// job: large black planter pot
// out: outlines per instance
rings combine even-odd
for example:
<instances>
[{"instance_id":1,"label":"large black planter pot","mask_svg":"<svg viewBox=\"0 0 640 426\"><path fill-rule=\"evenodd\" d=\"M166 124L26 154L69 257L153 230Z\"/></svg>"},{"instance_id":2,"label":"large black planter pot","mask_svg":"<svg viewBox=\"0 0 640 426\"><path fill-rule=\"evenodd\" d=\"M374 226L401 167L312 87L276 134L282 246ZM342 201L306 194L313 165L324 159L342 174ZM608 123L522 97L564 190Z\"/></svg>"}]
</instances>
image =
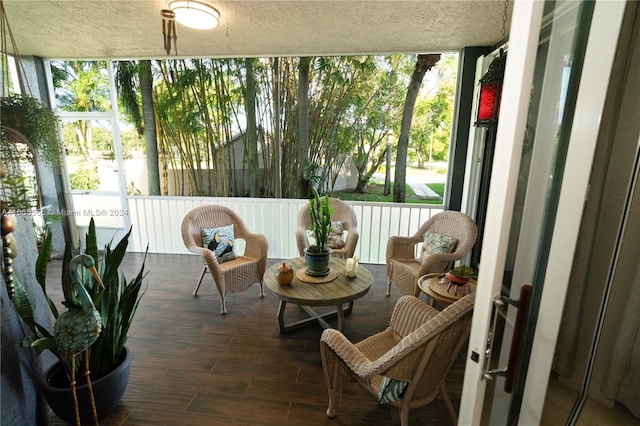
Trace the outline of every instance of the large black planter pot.
<instances>
[{"instance_id":1,"label":"large black planter pot","mask_svg":"<svg viewBox=\"0 0 640 426\"><path fill-rule=\"evenodd\" d=\"M123 351L122 361L117 368L101 378L91 381L97 410L98 418L102 418L109 414L117 405L120 401L128 384L130 372L130 354L126 346ZM44 396L54 413L61 419L71 424L75 424L75 416L72 393L68 379L65 374L62 364L58 362L46 371L41 382ZM81 422L94 424L88 389L83 375L80 371L75 378L79 384L76 388Z\"/></svg>"},{"instance_id":2,"label":"large black planter pot","mask_svg":"<svg viewBox=\"0 0 640 426\"><path fill-rule=\"evenodd\" d=\"M318 253L311 251L310 252L308 248L304 250L305 258L305 262L307 267L306 274L313 276L323 276L329 274L329 264L332 252L331 248L327 248L328 252Z\"/></svg>"}]
</instances>

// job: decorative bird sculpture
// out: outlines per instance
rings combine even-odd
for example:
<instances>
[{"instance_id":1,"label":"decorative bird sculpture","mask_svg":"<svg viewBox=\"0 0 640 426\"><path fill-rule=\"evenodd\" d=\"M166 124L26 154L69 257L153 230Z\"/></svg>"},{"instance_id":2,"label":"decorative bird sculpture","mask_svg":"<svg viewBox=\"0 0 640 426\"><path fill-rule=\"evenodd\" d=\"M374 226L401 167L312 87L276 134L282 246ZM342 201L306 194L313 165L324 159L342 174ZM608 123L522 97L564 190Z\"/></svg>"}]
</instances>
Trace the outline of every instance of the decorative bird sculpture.
<instances>
[{"instance_id":1,"label":"decorative bird sculpture","mask_svg":"<svg viewBox=\"0 0 640 426\"><path fill-rule=\"evenodd\" d=\"M69 292L65 291L65 306L69 309L58 317L54 326L54 334L50 343L61 357L70 375L70 382L74 403L76 423L80 426L80 420L76 388L76 366L75 359L77 355L84 352L85 356L85 375L93 412L94 422L98 424L97 415L90 378L89 363L89 348L97 340L102 328L101 316L96 309L90 296L82 283L81 274L81 267L87 268L91 273L98 284L104 289L102 281L96 269L93 257L84 254L73 257L69 264L69 269L71 277L71 287Z\"/></svg>"}]
</instances>

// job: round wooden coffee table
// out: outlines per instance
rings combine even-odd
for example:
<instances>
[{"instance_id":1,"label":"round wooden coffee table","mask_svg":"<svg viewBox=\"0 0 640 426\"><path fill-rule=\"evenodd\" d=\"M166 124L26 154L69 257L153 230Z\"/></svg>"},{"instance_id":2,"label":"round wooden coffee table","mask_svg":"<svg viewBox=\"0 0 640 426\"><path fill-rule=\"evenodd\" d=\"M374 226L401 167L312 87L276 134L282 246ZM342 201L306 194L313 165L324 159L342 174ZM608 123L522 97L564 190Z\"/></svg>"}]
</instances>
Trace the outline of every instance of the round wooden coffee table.
<instances>
[{"instance_id":1,"label":"round wooden coffee table","mask_svg":"<svg viewBox=\"0 0 640 426\"><path fill-rule=\"evenodd\" d=\"M338 330L344 331L344 316L352 311L353 301L363 296L369 291L373 279L371 273L359 264L357 276L353 278L346 277L345 270L346 263L344 259L332 257L329 266L332 276L337 275L333 280L326 282L307 282L300 280L296 273L290 286L282 286L276 282L276 272L283 262L278 262L267 269L264 275L264 284L269 292L279 299L278 320L280 332L285 333L316 322L325 328L333 328L324 320L330 317L338 316ZM284 322L284 313L287 302L299 305L310 317L287 325ZM301 271L306 267L304 257L284 261L296 272ZM318 315L311 307L313 306L336 306L336 311ZM344 307L348 302L348 307Z\"/></svg>"},{"instance_id":2,"label":"round wooden coffee table","mask_svg":"<svg viewBox=\"0 0 640 426\"><path fill-rule=\"evenodd\" d=\"M462 286L457 286L449 283L447 279L442 279L445 275L442 273L433 273L431 274L427 274L419 278L418 285L421 291L431 298L431 305L434 306L436 302L442 302L448 304L453 303L468 294L475 292L477 284L476 280L471 279L468 283Z\"/></svg>"}]
</instances>

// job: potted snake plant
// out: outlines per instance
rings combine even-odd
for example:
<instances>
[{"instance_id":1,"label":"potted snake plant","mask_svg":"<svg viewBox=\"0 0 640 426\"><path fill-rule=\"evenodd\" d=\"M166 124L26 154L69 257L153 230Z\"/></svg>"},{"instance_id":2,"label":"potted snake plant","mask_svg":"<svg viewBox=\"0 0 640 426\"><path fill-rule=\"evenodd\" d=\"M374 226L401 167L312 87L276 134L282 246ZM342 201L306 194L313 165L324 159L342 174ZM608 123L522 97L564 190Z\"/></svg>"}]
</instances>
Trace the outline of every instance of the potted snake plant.
<instances>
[{"instance_id":1,"label":"potted snake plant","mask_svg":"<svg viewBox=\"0 0 640 426\"><path fill-rule=\"evenodd\" d=\"M104 417L114 409L121 399L128 384L131 360L126 344L129 329L143 294L142 284L146 274L144 270L146 253L136 277L129 282L120 270L121 264L125 256L131 229L112 250L110 242L105 247L101 259L99 255L94 219L91 220L86 240L86 254L92 258L104 287L98 286L90 273L80 274L80 279L101 319L100 333L90 348L89 364L91 373L91 380L98 418ZM64 356L57 347L45 344L54 337L55 331L50 331L33 320L33 310L25 290L20 284L16 282L16 291L11 300L19 315L24 321L30 333L22 342L23 346L35 347L38 353L48 349L61 360L45 372L41 382L45 398L56 415L69 423L74 423L74 403ZM81 381L82 373L87 367L82 356L77 356L75 371L79 372L76 390L80 411L79 415L81 423L93 422L93 413L87 384ZM47 294L45 280L51 245L51 234L49 233L39 254L36 264L36 278L41 287L55 322L61 317L55 304ZM73 290L70 266L73 258L71 248L68 243L64 255L62 272L63 304L69 308Z\"/></svg>"},{"instance_id":2,"label":"potted snake plant","mask_svg":"<svg viewBox=\"0 0 640 426\"><path fill-rule=\"evenodd\" d=\"M314 238L315 242L304 250L305 260L307 267L306 274L314 276L326 276L329 272L329 263L332 251L328 244L329 235L332 230L331 216L333 212L331 201L328 195L320 195L316 189L312 187L312 195L309 201L309 214L311 222L309 230Z\"/></svg>"}]
</instances>

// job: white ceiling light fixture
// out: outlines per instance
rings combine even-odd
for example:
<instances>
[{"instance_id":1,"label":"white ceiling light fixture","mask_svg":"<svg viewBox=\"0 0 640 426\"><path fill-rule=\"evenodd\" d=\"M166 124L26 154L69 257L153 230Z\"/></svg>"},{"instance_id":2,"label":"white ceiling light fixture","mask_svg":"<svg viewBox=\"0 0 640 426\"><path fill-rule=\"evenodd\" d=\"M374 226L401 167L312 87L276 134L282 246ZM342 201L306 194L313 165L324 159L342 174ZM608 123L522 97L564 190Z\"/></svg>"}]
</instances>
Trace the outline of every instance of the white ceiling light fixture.
<instances>
[{"instance_id":1,"label":"white ceiling light fixture","mask_svg":"<svg viewBox=\"0 0 640 426\"><path fill-rule=\"evenodd\" d=\"M201 30L207 30L215 28L219 22L220 12L205 1L189 0L173 0L169 2L169 7L175 14L175 20L179 23L188 27Z\"/></svg>"}]
</instances>

